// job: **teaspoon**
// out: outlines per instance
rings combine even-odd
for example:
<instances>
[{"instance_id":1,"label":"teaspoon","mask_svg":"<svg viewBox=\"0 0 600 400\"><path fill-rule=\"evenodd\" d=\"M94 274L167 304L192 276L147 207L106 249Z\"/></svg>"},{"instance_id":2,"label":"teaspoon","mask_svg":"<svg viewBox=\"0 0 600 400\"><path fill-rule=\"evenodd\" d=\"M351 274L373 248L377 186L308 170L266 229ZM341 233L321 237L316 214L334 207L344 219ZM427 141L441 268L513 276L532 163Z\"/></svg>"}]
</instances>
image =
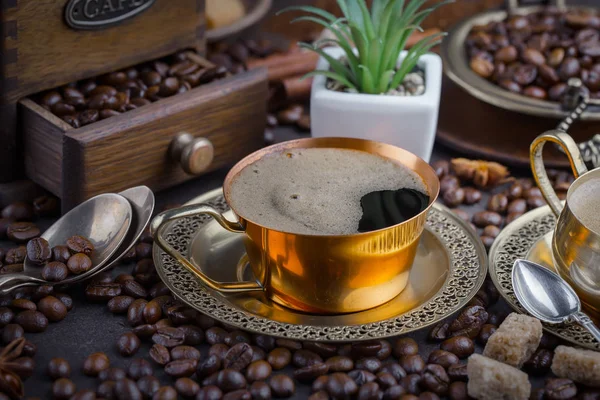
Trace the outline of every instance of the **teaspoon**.
<instances>
[{"instance_id":1,"label":"teaspoon","mask_svg":"<svg viewBox=\"0 0 600 400\"><path fill-rule=\"evenodd\" d=\"M580 299L570 285L557 274L538 264L527 260L517 259L514 264L512 274L512 282L515 295L523 307L533 316L543 321L555 324L575 321L588 330L599 343L600 341L600 331L586 314L582 312Z\"/></svg>"},{"instance_id":2,"label":"teaspoon","mask_svg":"<svg viewBox=\"0 0 600 400\"><path fill-rule=\"evenodd\" d=\"M95 271L104 267L117 251L126 237L132 221L132 207L129 201L121 195L109 193L96 196L82 203L63 216L40 236L47 240L51 248L57 245L63 245L72 235L80 235L86 237L91 241L95 248L90 258ZM0 276L0 294L5 294L20 286L29 285L55 284L41 278L42 267L34 264L26 257L24 263L24 268L23 272ZM74 276L58 283L63 284L72 283L80 277Z\"/></svg>"}]
</instances>

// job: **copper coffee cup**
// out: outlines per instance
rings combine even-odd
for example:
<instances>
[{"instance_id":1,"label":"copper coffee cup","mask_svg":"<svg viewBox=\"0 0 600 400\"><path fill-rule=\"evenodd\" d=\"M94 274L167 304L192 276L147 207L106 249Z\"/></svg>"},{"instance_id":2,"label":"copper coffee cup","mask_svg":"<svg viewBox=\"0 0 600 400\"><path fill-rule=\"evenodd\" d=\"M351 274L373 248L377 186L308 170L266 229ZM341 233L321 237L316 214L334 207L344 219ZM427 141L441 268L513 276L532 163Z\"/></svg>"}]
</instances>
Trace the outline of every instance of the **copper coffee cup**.
<instances>
[{"instance_id":1,"label":"copper coffee cup","mask_svg":"<svg viewBox=\"0 0 600 400\"><path fill-rule=\"evenodd\" d=\"M356 312L378 306L394 298L405 288L428 212L439 194L439 181L433 169L424 161L406 150L390 145L366 140L346 138L311 138L285 142L262 149L246 157L233 167L225 179L223 190L226 201L231 205L230 189L233 179L245 168L266 155L299 148L334 148L358 150L378 155L405 166L417 173L426 185L430 199L427 208L411 219L390 227L369 232L344 235L308 235L279 231L248 220L233 209L239 220L234 222L226 219L215 209L207 205L192 205L164 212L152 220L151 229L157 245L179 262L211 289L224 293L237 293L251 291L264 291L270 299L289 308L309 312L324 314ZM191 216L205 213L215 218L225 229L246 235L245 246L256 282L218 283L204 274L188 260L171 247L162 235L166 223L174 219Z\"/></svg>"},{"instance_id":2,"label":"copper coffee cup","mask_svg":"<svg viewBox=\"0 0 600 400\"><path fill-rule=\"evenodd\" d=\"M575 290L584 304L600 317L600 232L595 232L582 220L575 215L570 205L570 199L577 195L578 188L583 184L591 179L600 179L600 169L588 171L583 160L577 145L567 133L560 131L549 131L537 137L531 145L531 164L534 176L539 187L548 204L558 219L553 235L552 244L553 261L559 273ZM576 180L569 187L564 205L557 196L548 178L544 165L542 155L543 146L547 142L552 142L562 147L569 159Z\"/></svg>"}]
</instances>

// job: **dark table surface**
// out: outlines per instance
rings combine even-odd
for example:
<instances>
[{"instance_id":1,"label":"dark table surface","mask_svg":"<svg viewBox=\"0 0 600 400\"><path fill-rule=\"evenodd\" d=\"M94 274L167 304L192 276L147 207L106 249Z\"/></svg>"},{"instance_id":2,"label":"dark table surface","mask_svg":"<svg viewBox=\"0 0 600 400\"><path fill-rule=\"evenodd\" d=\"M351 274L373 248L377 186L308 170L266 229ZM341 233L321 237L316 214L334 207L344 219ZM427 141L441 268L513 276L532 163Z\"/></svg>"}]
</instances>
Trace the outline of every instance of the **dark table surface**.
<instances>
[{"instance_id":1,"label":"dark table surface","mask_svg":"<svg viewBox=\"0 0 600 400\"><path fill-rule=\"evenodd\" d=\"M72 378L78 389L95 389L98 384L96 379L84 376L81 371L84 359L91 353L99 351L105 352L111 360L111 366L126 368L133 358L143 357L149 360L148 353L151 343L145 342L134 357L126 358L120 356L116 349L116 339L120 334L130 331L125 316L110 313L105 304L96 304L85 301L84 291L85 285L79 284L67 290L74 300L74 307L65 320L57 323L52 323L44 333L36 334L26 334L26 338L30 340L38 346L38 352L34 358L36 364L34 376L25 381L25 396L36 396L42 398L50 398L51 380L45 373L49 360L55 357L64 357L70 362L72 370ZM203 193L221 186L228 169L223 169L157 194L157 211L169 204L182 204ZM427 329L410 334L420 345L420 353L425 359L433 349L438 348L438 344L426 342ZM280 128L275 132L276 140L279 141L308 136L290 128ZM449 159L455 155L440 146L436 146L432 160ZM310 393L310 386L297 384L295 399L307 398ZM155 366L155 373L166 386L175 382L162 372L162 368ZM509 308L501 299L491 310L509 313ZM125 272L130 273L132 264L115 268L114 274ZM543 380L531 378L535 387L541 387ZM203 356L207 354L209 345L199 346ZM53 221L41 221L40 226L45 229ZM469 207L469 212L479 211L483 206ZM289 367L281 372L291 374L293 370ZM0 247L7 248L12 245L0 242ZM480 204L487 203L485 198ZM480 346L477 351L482 351Z\"/></svg>"}]
</instances>

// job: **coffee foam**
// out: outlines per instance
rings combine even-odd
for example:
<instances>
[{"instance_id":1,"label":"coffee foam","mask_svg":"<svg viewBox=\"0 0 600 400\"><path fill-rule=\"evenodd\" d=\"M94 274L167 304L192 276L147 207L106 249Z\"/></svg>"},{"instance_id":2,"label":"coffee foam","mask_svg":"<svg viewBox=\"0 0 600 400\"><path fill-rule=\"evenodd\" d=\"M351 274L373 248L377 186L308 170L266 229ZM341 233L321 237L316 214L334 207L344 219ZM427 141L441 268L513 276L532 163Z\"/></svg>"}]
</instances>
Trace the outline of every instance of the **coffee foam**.
<instances>
[{"instance_id":1,"label":"coffee foam","mask_svg":"<svg viewBox=\"0 0 600 400\"><path fill-rule=\"evenodd\" d=\"M276 230L301 234L342 235L358 232L358 225L362 215L360 201L363 196L374 191L406 188L418 190L424 193L428 193L426 186L418 174L406 167L379 156L356 150L329 148L309 148L307 149L295 149L280 153L268 155L243 169L232 181L230 192L231 206L243 217L254 222Z\"/></svg>"},{"instance_id":2,"label":"coffee foam","mask_svg":"<svg viewBox=\"0 0 600 400\"><path fill-rule=\"evenodd\" d=\"M584 225L595 232L600 234L600 178L595 178L587 181L578 186L570 196L568 200L569 206L576 217L585 224Z\"/></svg>"}]
</instances>

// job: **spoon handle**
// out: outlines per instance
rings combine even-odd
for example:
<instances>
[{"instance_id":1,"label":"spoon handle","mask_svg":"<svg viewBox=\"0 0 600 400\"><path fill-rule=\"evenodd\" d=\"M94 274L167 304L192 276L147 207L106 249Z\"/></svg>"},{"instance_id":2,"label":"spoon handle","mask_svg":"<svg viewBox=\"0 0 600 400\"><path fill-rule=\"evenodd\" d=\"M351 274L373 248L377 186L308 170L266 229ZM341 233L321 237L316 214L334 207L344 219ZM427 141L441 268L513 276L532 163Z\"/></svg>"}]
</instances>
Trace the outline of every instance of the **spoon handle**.
<instances>
[{"instance_id":1,"label":"spoon handle","mask_svg":"<svg viewBox=\"0 0 600 400\"><path fill-rule=\"evenodd\" d=\"M35 283L30 281L29 277L21 274L8 274L0 276L0 295L5 295L9 293L15 289L20 287L25 286L35 285Z\"/></svg>"},{"instance_id":2,"label":"spoon handle","mask_svg":"<svg viewBox=\"0 0 600 400\"><path fill-rule=\"evenodd\" d=\"M595 339L600 343L600 330L586 314L582 312L573 315L574 320L576 321L590 332Z\"/></svg>"}]
</instances>

